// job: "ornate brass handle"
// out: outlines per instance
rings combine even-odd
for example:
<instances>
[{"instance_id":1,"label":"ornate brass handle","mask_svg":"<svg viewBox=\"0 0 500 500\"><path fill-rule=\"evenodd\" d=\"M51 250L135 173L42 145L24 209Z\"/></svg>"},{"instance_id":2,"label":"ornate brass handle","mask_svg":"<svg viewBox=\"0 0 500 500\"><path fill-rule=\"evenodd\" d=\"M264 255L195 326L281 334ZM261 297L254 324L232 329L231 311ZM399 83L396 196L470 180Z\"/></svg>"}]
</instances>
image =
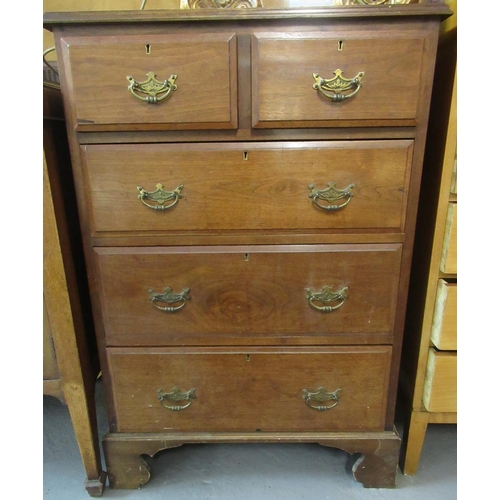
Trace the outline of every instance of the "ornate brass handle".
<instances>
[{"instance_id":1,"label":"ornate brass handle","mask_svg":"<svg viewBox=\"0 0 500 500\"><path fill-rule=\"evenodd\" d=\"M314 204L320 208L327 211L336 211L341 209L348 205L355 194L350 190L356 186L353 184L348 185L345 189L340 190L335 187L335 183L329 181L326 188L322 190L316 189L312 183L308 186L311 192L308 197L312 199ZM323 205L318 202L320 199L329 203L329 205ZM347 200L341 204L331 204L343 199Z\"/></svg>"},{"instance_id":2,"label":"ornate brass handle","mask_svg":"<svg viewBox=\"0 0 500 500\"><path fill-rule=\"evenodd\" d=\"M317 90L327 98L334 102L341 102L354 96L358 93L362 85L361 80L364 75L364 72L359 72L353 79L347 79L343 77L343 71L339 69L334 71L334 77L330 79L324 79L317 73L313 73L313 77L315 81L313 85L313 89ZM353 89L354 89L354 93L346 94L341 93ZM334 92L332 93L326 93L328 92Z\"/></svg>"},{"instance_id":3,"label":"ornate brass handle","mask_svg":"<svg viewBox=\"0 0 500 500\"><path fill-rule=\"evenodd\" d=\"M164 312L172 313L178 311L184 307L186 303L186 301L190 299L189 295L190 289L186 289L181 292L177 294L173 292L171 287L166 287L163 293L155 293L152 289L148 289L149 299L154 307ZM157 305L157 302L162 302L170 304L179 304L176 306L161 306Z\"/></svg>"},{"instance_id":4,"label":"ornate brass handle","mask_svg":"<svg viewBox=\"0 0 500 500\"><path fill-rule=\"evenodd\" d=\"M348 297L348 287L344 287L334 293L332 286L324 286L320 292L312 292L310 289L306 289L306 298L313 309L323 312L331 312L340 308ZM320 306L316 304L316 302L327 303L334 301L340 301L337 305L333 306L325 305Z\"/></svg>"},{"instance_id":5,"label":"ornate brass handle","mask_svg":"<svg viewBox=\"0 0 500 500\"><path fill-rule=\"evenodd\" d=\"M177 90L177 85L174 83L178 76L174 74L162 82L157 80L154 72L148 72L146 76L149 78L142 82L138 82L131 76L125 76L129 82L128 89L134 97L149 104L155 104L167 98L171 93L173 91ZM147 95L145 97L136 93L136 92Z\"/></svg>"},{"instance_id":6,"label":"ornate brass handle","mask_svg":"<svg viewBox=\"0 0 500 500\"><path fill-rule=\"evenodd\" d=\"M303 394L302 396L305 401L306 405L315 410L320 411L325 411L333 408L338 405L340 396L341 388L329 393L324 387L320 387L316 392L311 392L306 389L303 389ZM333 404L327 406L325 405L316 405L311 404L312 401L317 402L324 403L328 401L333 401Z\"/></svg>"},{"instance_id":7,"label":"ornate brass handle","mask_svg":"<svg viewBox=\"0 0 500 500\"><path fill-rule=\"evenodd\" d=\"M196 389L192 389L187 392L183 393L175 386L170 393L164 393L161 388L157 389L157 394L158 398L162 405L164 407L172 411L179 411L183 410L187 408L192 404L192 400L196 398L195 393ZM184 401L188 401L188 403L183 405L176 405L170 406L164 403L167 401L173 401L177 402Z\"/></svg>"},{"instance_id":8,"label":"ornate brass handle","mask_svg":"<svg viewBox=\"0 0 500 500\"><path fill-rule=\"evenodd\" d=\"M157 190L149 192L143 189L142 186L136 186L139 193L138 197L145 206L156 211L164 211L169 209L176 205L178 201L182 196L181 192L183 188L183 185L179 185L174 191L164 191L161 182L156 185ZM150 200L156 203L156 205L147 204L145 200ZM172 203L164 206L164 202L172 201Z\"/></svg>"}]
</instances>

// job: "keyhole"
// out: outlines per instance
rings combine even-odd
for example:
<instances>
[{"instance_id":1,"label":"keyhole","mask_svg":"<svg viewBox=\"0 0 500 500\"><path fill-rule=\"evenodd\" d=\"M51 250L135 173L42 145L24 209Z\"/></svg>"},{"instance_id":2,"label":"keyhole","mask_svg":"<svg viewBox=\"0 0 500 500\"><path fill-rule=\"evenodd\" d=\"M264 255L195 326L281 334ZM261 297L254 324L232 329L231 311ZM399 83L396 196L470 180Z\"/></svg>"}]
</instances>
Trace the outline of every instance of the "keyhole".
<instances>
[{"instance_id":1,"label":"keyhole","mask_svg":"<svg viewBox=\"0 0 500 500\"><path fill-rule=\"evenodd\" d=\"M243 160L246 161L248 160L248 156L249 156L247 151L244 151L243 154Z\"/></svg>"},{"instance_id":2,"label":"keyhole","mask_svg":"<svg viewBox=\"0 0 500 500\"><path fill-rule=\"evenodd\" d=\"M344 41L340 40L338 42L338 50L341 51L343 50L343 42Z\"/></svg>"},{"instance_id":3,"label":"keyhole","mask_svg":"<svg viewBox=\"0 0 500 500\"><path fill-rule=\"evenodd\" d=\"M250 254L246 253L244 255L244 259L247 263L249 260L249 255Z\"/></svg>"},{"instance_id":4,"label":"keyhole","mask_svg":"<svg viewBox=\"0 0 500 500\"><path fill-rule=\"evenodd\" d=\"M149 55L151 52L151 46L150 44L147 44L145 45L146 53L147 54Z\"/></svg>"},{"instance_id":5,"label":"keyhole","mask_svg":"<svg viewBox=\"0 0 500 500\"><path fill-rule=\"evenodd\" d=\"M249 362L250 360L250 355L247 354L246 357L246 361Z\"/></svg>"}]
</instances>

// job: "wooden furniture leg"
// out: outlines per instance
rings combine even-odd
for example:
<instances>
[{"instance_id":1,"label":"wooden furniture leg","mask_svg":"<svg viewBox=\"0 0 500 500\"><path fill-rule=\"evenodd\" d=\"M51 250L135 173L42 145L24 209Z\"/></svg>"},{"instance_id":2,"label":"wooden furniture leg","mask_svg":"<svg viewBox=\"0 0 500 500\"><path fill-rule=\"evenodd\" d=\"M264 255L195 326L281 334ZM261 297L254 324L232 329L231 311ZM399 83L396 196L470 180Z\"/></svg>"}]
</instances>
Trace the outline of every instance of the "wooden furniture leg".
<instances>
[{"instance_id":1,"label":"wooden furniture leg","mask_svg":"<svg viewBox=\"0 0 500 500\"><path fill-rule=\"evenodd\" d=\"M358 482L362 483L365 488L395 488L399 456L400 438L395 434L382 439L357 439L355 438L350 441L342 441L332 440L331 445L327 442L321 442L322 445L339 448L351 454L361 454L352 467L353 476Z\"/></svg>"},{"instance_id":2,"label":"wooden furniture leg","mask_svg":"<svg viewBox=\"0 0 500 500\"><path fill-rule=\"evenodd\" d=\"M329 433L319 434L309 433L301 435L289 433L227 434L211 435L200 433L186 433L177 435L109 433L103 438L103 447L106 461L110 487L118 489L137 489L149 481L151 474L150 467L141 455L153 456L160 451L190 443L224 443L247 442L313 442L325 446L342 449L350 454L361 454L352 467L353 477L366 488L395 488L399 455L400 439L396 432L373 432L371 433Z\"/></svg>"},{"instance_id":3,"label":"wooden furniture leg","mask_svg":"<svg viewBox=\"0 0 500 500\"><path fill-rule=\"evenodd\" d=\"M423 411L417 411L411 410L407 418L407 422L406 426L407 430L403 436L401 450L400 466L402 471L405 475L415 475L417 471L422 448L426 432L427 426L429 422L429 412Z\"/></svg>"},{"instance_id":4,"label":"wooden furniture leg","mask_svg":"<svg viewBox=\"0 0 500 500\"><path fill-rule=\"evenodd\" d=\"M77 440L82 461L87 476L84 485L90 496L94 497L98 497L102 495L105 487L106 477L106 471L102 470L96 418L94 398L87 394L82 386L75 386L65 387L65 396Z\"/></svg>"}]
</instances>

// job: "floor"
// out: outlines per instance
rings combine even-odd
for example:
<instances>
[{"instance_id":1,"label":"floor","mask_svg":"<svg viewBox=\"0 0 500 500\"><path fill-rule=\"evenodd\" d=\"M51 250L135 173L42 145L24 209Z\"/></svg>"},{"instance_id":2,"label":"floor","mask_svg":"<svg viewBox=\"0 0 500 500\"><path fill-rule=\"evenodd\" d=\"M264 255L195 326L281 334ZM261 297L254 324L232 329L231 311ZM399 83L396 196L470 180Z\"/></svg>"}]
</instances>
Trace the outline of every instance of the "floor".
<instances>
[{"instance_id":1,"label":"floor","mask_svg":"<svg viewBox=\"0 0 500 500\"><path fill-rule=\"evenodd\" d=\"M151 480L139 490L113 490L106 488L102 498L149 500L171 499L180 500L266 500L332 499L353 500L361 499L432 500L457 499L457 425L434 424L428 427L418 473L414 476L404 476L399 470L396 489L366 489L354 480L350 471L346 470L349 456L343 451L312 444L245 444L189 445L161 452L149 461L152 471ZM83 485L85 476L67 408L54 398L44 395L43 422L43 499L48 500L86 500L90 499ZM98 380L96 392L100 436L107 431L102 386Z\"/></svg>"}]
</instances>

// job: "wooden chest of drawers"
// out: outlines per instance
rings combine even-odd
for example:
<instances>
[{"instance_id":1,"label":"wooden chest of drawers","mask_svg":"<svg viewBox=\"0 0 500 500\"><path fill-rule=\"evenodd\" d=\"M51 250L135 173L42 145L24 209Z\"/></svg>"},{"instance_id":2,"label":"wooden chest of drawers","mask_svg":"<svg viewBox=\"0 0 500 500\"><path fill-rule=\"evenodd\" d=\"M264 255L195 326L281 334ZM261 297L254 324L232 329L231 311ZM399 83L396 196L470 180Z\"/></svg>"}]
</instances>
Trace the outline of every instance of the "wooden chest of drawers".
<instances>
[{"instance_id":1,"label":"wooden chest of drawers","mask_svg":"<svg viewBox=\"0 0 500 500\"><path fill-rule=\"evenodd\" d=\"M368 487L394 487L400 440L392 425L422 160L440 19L450 14L446 6L433 3L419 5L281 10L159 11L108 13L55 13L45 16L45 26L54 31L70 133L73 165L107 399L110 430L103 442L111 487L136 488L148 481L150 472L141 455L192 442L315 442L362 455L352 470L356 479Z\"/></svg>"}]
</instances>

